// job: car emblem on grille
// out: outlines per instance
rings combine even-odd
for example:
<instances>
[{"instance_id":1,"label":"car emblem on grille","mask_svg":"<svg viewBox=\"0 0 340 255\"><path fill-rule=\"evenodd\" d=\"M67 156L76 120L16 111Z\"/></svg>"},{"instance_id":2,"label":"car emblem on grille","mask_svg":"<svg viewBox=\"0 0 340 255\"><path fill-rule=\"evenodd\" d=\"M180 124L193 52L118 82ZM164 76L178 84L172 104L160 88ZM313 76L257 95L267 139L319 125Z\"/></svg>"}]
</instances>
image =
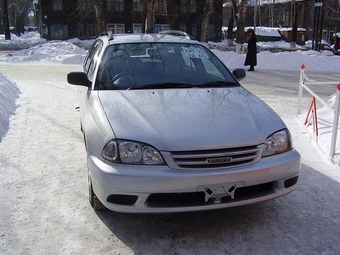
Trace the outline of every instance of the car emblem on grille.
<instances>
[{"instance_id":1,"label":"car emblem on grille","mask_svg":"<svg viewBox=\"0 0 340 255\"><path fill-rule=\"evenodd\" d=\"M208 159L207 158L206 163L211 164L220 164L227 163L232 161L232 157L225 157L221 158L214 158Z\"/></svg>"}]
</instances>

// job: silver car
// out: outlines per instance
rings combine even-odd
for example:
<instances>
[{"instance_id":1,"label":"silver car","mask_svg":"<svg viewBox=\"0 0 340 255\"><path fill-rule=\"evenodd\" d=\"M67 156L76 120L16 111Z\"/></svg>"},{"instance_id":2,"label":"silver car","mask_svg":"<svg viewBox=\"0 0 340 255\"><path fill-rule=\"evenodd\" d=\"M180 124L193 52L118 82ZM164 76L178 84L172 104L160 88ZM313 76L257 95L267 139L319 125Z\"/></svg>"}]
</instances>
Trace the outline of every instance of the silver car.
<instances>
[{"instance_id":1,"label":"silver car","mask_svg":"<svg viewBox=\"0 0 340 255\"><path fill-rule=\"evenodd\" d=\"M73 72L68 74L68 83L79 86L81 125L87 152L90 203L95 210L107 208L117 212L136 213L156 213L194 211L216 209L245 205L276 198L289 193L296 188L300 167L300 155L293 147L290 132L277 114L258 98L239 84L238 80L245 77L245 69L237 69L232 72L207 48L200 43L183 34L163 33L161 34L130 34L101 36L93 43L83 64L83 72Z\"/></svg>"}]
</instances>

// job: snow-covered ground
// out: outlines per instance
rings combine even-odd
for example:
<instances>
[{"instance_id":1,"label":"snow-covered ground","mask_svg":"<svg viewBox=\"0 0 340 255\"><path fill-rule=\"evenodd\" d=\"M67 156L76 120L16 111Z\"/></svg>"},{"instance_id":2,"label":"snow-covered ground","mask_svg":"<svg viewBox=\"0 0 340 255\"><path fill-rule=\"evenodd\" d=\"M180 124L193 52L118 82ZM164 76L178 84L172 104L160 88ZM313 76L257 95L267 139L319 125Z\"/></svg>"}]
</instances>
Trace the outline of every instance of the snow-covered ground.
<instances>
[{"instance_id":1,"label":"snow-covered ground","mask_svg":"<svg viewBox=\"0 0 340 255\"><path fill-rule=\"evenodd\" d=\"M6 53L0 57L0 62L9 64L14 63L26 63L31 65L45 63L81 65L87 49L93 40L81 41L77 38L67 41L54 41L48 42L43 39L40 39L37 33L32 32L19 38L14 36L11 41L6 41L3 36L0 36L0 48L6 46L7 49L14 49L23 44L33 46L26 49ZM327 72L330 76L333 73L340 73L340 56L331 55L325 51L321 52L309 51L291 51L275 53L271 53L268 51L261 51L258 55L258 64L255 69L260 70L299 70L303 63L306 67L306 73L321 72ZM15 101L19 96L20 92L16 85L0 74L0 137L0 141L7 131L9 126L10 116L13 112L15 108ZM322 108L318 114L320 129L325 131L320 134L318 145L327 153L329 151L331 138L331 126L322 126L322 123L332 123L333 119L333 113L327 108ZM215 49L211 50L231 69L243 67L245 56L244 54L237 54L232 51L221 51ZM290 44L282 41L280 42L261 42L262 47L272 47L289 48ZM340 154L340 139L336 147L335 162L339 162L338 158ZM334 100L334 95L329 95L330 99ZM75 45L75 44L83 46L81 48Z\"/></svg>"}]
</instances>

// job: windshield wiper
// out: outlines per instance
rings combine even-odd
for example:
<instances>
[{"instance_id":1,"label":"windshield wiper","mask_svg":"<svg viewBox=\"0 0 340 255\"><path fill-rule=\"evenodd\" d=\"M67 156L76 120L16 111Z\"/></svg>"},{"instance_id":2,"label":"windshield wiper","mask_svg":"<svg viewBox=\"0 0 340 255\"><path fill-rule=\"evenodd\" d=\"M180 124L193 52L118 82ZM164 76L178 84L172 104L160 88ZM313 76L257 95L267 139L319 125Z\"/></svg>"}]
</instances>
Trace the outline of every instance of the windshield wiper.
<instances>
[{"instance_id":1,"label":"windshield wiper","mask_svg":"<svg viewBox=\"0 0 340 255\"><path fill-rule=\"evenodd\" d=\"M169 82L167 83L145 84L147 85L135 86L129 87L128 90L132 90L151 89L160 89L179 88L191 88L196 87L194 88L207 87L213 87L232 86L238 86L239 84L235 82L227 81L213 81L215 82L210 82L199 84L176 83Z\"/></svg>"},{"instance_id":2,"label":"windshield wiper","mask_svg":"<svg viewBox=\"0 0 340 255\"><path fill-rule=\"evenodd\" d=\"M169 83L164 83L150 84L138 86L129 87L128 90L132 90L149 89L161 89L178 88L186 88L194 86L198 86L197 85L181 83L171 83L167 82Z\"/></svg>"},{"instance_id":3,"label":"windshield wiper","mask_svg":"<svg viewBox=\"0 0 340 255\"><path fill-rule=\"evenodd\" d=\"M201 87L214 87L231 86L238 86L239 84L235 82L231 81L215 81L211 82L203 83L196 86Z\"/></svg>"}]
</instances>

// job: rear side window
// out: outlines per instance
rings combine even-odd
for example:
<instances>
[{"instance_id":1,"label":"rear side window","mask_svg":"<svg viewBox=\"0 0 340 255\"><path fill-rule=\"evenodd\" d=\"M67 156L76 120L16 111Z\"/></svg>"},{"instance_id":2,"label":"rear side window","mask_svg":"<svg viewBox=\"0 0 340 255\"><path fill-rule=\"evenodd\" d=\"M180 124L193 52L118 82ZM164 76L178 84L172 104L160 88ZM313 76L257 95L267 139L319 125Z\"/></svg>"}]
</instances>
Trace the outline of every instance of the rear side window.
<instances>
[{"instance_id":1,"label":"rear side window","mask_svg":"<svg viewBox=\"0 0 340 255\"><path fill-rule=\"evenodd\" d=\"M102 42L98 40L99 41L94 42L90 49L86 58L84 62L83 68L85 73L87 74L90 81L92 81L94 71L98 61L98 57L103 47L103 46Z\"/></svg>"}]
</instances>

